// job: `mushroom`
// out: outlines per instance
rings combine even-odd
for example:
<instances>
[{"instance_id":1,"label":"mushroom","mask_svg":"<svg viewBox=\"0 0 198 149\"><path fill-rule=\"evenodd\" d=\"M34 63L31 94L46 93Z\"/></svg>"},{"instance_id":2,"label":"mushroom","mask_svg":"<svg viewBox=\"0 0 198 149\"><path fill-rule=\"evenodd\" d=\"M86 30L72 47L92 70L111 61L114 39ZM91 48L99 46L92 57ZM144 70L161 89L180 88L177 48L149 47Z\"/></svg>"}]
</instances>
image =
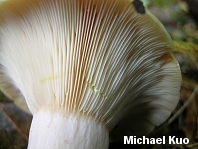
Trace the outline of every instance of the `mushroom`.
<instances>
[{"instance_id":1,"label":"mushroom","mask_svg":"<svg viewBox=\"0 0 198 149\"><path fill-rule=\"evenodd\" d=\"M30 111L33 115L33 118L30 130L28 148L33 149L47 148L58 149L64 148L71 149L77 148L92 149L103 149L108 148L109 138L109 132L112 130L111 136L113 140L123 140L123 135L145 134L151 131L154 127L159 125L167 119L178 102L181 79L180 69L178 63L171 53L173 47L171 39L168 34L160 23L142 4L139 0L129 1L131 0L6 0L0 3L0 88L8 97L17 99L26 102ZM116 134L123 128L123 134Z\"/></svg>"}]
</instances>

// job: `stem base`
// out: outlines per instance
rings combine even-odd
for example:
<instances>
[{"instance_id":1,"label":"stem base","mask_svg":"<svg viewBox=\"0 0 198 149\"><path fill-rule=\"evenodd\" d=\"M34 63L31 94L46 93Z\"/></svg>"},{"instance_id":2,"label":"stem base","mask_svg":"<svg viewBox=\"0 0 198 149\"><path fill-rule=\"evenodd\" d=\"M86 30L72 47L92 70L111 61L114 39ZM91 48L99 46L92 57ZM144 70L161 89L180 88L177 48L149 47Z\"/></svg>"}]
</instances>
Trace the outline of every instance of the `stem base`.
<instances>
[{"instance_id":1,"label":"stem base","mask_svg":"<svg viewBox=\"0 0 198 149\"><path fill-rule=\"evenodd\" d=\"M108 135L108 131L105 126L101 123L96 122L93 118L84 116L82 115L77 115L71 114L67 116L65 116L60 112L53 113L53 112L42 110L35 114L34 114L32 122L29 136L29 140L28 149L34 149L38 148L47 149L80 149L78 148L85 149L107 149L108 147L109 140Z\"/></svg>"}]
</instances>

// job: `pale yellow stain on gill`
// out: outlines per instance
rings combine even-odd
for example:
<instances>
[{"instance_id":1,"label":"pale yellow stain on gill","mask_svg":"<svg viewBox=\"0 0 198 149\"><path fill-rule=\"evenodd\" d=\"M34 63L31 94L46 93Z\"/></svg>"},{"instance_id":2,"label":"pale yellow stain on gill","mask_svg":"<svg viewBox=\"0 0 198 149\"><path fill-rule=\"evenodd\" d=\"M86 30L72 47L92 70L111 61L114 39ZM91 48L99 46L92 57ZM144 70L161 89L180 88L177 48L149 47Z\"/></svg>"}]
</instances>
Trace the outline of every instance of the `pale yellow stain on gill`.
<instances>
[{"instance_id":1,"label":"pale yellow stain on gill","mask_svg":"<svg viewBox=\"0 0 198 149\"><path fill-rule=\"evenodd\" d=\"M90 82L92 81L87 80L87 82L90 88L97 94L98 94L104 98L107 99L107 95L98 89L95 85Z\"/></svg>"},{"instance_id":2,"label":"pale yellow stain on gill","mask_svg":"<svg viewBox=\"0 0 198 149\"><path fill-rule=\"evenodd\" d=\"M40 79L41 83L42 83L49 80L54 80L61 77L63 75L55 75L53 76L47 76Z\"/></svg>"}]
</instances>

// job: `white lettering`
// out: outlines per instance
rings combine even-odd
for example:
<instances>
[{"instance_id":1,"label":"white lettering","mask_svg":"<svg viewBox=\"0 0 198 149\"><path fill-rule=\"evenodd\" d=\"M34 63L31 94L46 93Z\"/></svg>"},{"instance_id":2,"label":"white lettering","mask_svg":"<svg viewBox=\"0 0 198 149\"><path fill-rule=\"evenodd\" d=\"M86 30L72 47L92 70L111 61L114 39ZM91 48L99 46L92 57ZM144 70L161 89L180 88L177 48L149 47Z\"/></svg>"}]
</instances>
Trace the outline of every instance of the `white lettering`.
<instances>
[{"instance_id":1,"label":"white lettering","mask_svg":"<svg viewBox=\"0 0 198 149\"><path fill-rule=\"evenodd\" d=\"M176 138L176 144L182 144L183 139L181 138Z\"/></svg>"},{"instance_id":2,"label":"white lettering","mask_svg":"<svg viewBox=\"0 0 198 149\"><path fill-rule=\"evenodd\" d=\"M137 140L137 144L142 144L142 138L138 138Z\"/></svg>"},{"instance_id":3,"label":"white lettering","mask_svg":"<svg viewBox=\"0 0 198 149\"><path fill-rule=\"evenodd\" d=\"M184 138L183 141L184 144L188 144L189 143L189 139L188 138Z\"/></svg>"},{"instance_id":4,"label":"white lettering","mask_svg":"<svg viewBox=\"0 0 198 149\"><path fill-rule=\"evenodd\" d=\"M133 144L133 136L130 136L128 139L128 136L124 136L124 144Z\"/></svg>"},{"instance_id":5,"label":"white lettering","mask_svg":"<svg viewBox=\"0 0 198 149\"><path fill-rule=\"evenodd\" d=\"M165 136L163 136L163 144L165 144Z\"/></svg>"},{"instance_id":6,"label":"white lettering","mask_svg":"<svg viewBox=\"0 0 198 149\"><path fill-rule=\"evenodd\" d=\"M147 138L144 136L141 138L136 138L136 136L124 136L124 144L165 144L166 140L164 135L162 138ZM187 144L189 143L189 139L187 138L177 138L174 136L169 136L169 144Z\"/></svg>"},{"instance_id":7,"label":"white lettering","mask_svg":"<svg viewBox=\"0 0 198 149\"><path fill-rule=\"evenodd\" d=\"M157 138L156 140L156 144L162 144L162 139L161 138Z\"/></svg>"},{"instance_id":8,"label":"white lettering","mask_svg":"<svg viewBox=\"0 0 198 149\"><path fill-rule=\"evenodd\" d=\"M151 144L150 143L149 138L146 138L144 135L143 138L143 144ZM145 143L145 142L146 142L147 143Z\"/></svg>"},{"instance_id":9,"label":"white lettering","mask_svg":"<svg viewBox=\"0 0 198 149\"><path fill-rule=\"evenodd\" d=\"M175 144L175 141L174 140L175 136L171 136L173 137L169 136L169 144Z\"/></svg>"},{"instance_id":10,"label":"white lettering","mask_svg":"<svg viewBox=\"0 0 198 149\"><path fill-rule=\"evenodd\" d=\"M150 138L150 144L155 144L155 138Z\"/></svg>"},{"instance_id":11,"label":"white lettering","mask_svg":"<svg viewBox=\"0 0 198 149\"><path fill-rule=\"evenodd\" d=\"M136 144L136 136L134 136L134 140L133 144Z\"/></svg>"}]
</instances>

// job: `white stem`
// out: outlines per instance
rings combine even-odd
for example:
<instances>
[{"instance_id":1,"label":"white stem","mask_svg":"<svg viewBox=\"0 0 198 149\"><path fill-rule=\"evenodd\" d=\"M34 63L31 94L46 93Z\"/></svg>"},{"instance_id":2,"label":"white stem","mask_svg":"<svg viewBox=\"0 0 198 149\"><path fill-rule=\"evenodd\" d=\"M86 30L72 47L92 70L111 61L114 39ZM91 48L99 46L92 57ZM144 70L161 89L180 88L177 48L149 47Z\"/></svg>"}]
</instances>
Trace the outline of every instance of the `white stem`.
<instances>
[{"instance_id":1,"label":"white stem","mask_svg":"<svg viewBox=\"0 0 198 149\"><path fill-rule=\"evenodd\" d=\"M93 118L84 116L82 115L77 115L71 114L67 116L62 112L53 112L41 110L33 116L29 137L29 140L28 149L107 149L108 147L109 140L108 135L108 131L105 126L101 123L96 122Z\"/></svg>"}]
</instances>

